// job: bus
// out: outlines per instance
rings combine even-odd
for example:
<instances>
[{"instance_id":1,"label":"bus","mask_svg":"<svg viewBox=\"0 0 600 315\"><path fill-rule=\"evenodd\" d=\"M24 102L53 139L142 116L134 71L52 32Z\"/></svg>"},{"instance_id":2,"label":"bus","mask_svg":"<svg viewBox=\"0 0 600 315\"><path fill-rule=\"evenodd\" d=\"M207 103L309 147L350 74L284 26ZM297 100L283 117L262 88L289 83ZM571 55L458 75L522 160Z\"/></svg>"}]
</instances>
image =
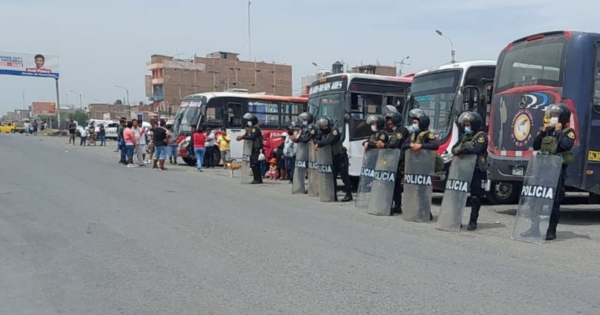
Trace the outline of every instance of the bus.
<instances>
[{"instance_id":1,"label":"bus","mask_svg":"<svg viewBox=\"0 0 600 315\"><path fill-rule=\"evenodd\" d=\"M384 106L394 106L401 112L405 104L412 80L412 75L401 77L394 77L354 73L342 73L324 77L312 83L310 88L308 101L309 111L315 118L327 116L333 120L335 126L342 132L344 144L348 151L349 159L349 173L354 184L356 184L360 175L364 153L363 143L372 134L371 126L366 123L367 117L371 115L382 115Z\"/></svg>"},{"instance_id":2,"label":"bus","mask_svg":"<svg viewBox=\"0 0 600 315\"><path fill-rule=\"evenodd\" d=\"M451 149L460 138L458 126L456 122L461 113L465 111L474 111L479 113L484 120L484 130L486 130L489 119L489 105L491 101L491 94L497 61L487 60L476 60L443 65L439 67L419 72L415 75L412 85L409 100L404 112L406 126L411 123L408 115L409 111L416 108L421 108L431 119L430 130L436 135L436 139L441 143L438 152L444 160L444 170L434 175L434 190L439 191L444 191L446 175L453 157ZM497 199L492 194L489 199Z\"/></svg>"},{"instance_id":3,"label":"bus","mask_svg":"<svg viewBox=\"0 0 600 315\"><path fill-rule=\"evenodd\" d=\"M210 128L218 132L224 126L231 138L231 159L242 159L243 144L232 139L244 133L244 129L242 116L249 111L259 119L259 125L264 132L270 132L275 141L281 141L280 136L292 122L298 121L298 115L307 111L307 97L289 97L247 93L234 91L236 92L215 92L195 94L184 98L173 121L174 129L179 145L179 154L188 165L195 165L195 157L188 156L187 145L190 140L191 126ZM220 152L216 150L215 162L221 160Z\"/></svg>"},{"instance_id":4,"label":"bus","mask_svg":"<svg viewBox=\"0 0 600 315\"><path fill-rule=\"evenodd\" d=\"M573 150L575 158L574 162L568 167L566 177L566 186L578 190L590 192L590 202L595 203L599 202L600 186L600 139L591 136L600 133L600 34L564 31L556 31L537 34L519 39L507 45L499 56L492 105L490 131L490 140L488 150L490 169L489 179L506 182L505 193L513 196L516 202L520 194L522 183L528 160L533 154L532 147L535 136L543 125L544 110L549 104L564 103L571 109L572 116L570 126L576 131L577 139Z\"/></svg>"}]
</instances>

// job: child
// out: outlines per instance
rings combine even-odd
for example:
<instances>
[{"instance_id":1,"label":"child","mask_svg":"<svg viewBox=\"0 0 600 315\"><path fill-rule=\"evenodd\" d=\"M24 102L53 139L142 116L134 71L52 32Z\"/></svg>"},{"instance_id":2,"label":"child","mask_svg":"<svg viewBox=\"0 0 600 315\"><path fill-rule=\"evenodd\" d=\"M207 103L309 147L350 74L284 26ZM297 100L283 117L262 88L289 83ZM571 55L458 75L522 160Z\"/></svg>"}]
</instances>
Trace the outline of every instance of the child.
<instances>
[{"instance_id":1,"label":"child","mask_svg":"<svg viewBox=\"0 0 600 315\"><path fill-rule=\"evenodd\" d=\"M270 168L268 173L271 180L275 180L278 178L279 174L279 170L277 164L277 159L273 158L270 162Z\"/></svg>"}]
</instances>

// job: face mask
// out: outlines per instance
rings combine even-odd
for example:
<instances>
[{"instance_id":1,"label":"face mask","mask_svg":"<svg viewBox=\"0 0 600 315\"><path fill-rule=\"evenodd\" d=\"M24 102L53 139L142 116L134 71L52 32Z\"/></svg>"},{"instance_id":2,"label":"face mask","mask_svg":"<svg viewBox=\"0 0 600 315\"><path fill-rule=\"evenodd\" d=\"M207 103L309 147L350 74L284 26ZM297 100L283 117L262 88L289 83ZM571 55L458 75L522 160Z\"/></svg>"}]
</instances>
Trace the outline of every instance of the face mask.
<instances>
[{"instance_id":1,"label":"face mask","mask_svg":"<svg viewBox=\"0 0 600 315\"><path fill-rule=\"evenodd\" d=\"M247 124L250 128L252 126L252 122L250 121L248 121Z\"/></svg>"},{"instance_id":2,"label":"face mask","mask_svg":"<svg viewBox=\"0 0 600 315\"><path fill-rule=\"evenodd\" d=\"M472 134L472 130L471 127L465 127L464 130L465 134L468 135Z\"/></svg>"},{"instance_id":3,"label":"face mask","mask_svg":"<svg viewBox=\"0 0 600 315\"><path fill-rule=\"evenodd\" d=\"M377 132L378 130L377 126L372 125L371 128L371 129L373 132Z\"/></svg>"},{"instance_id":4,"label":"face mask","mask_svg":"<svg viewBox=\"0 0 600 315\"><path fill-rule=\"evenodd\" d=\"M557 117L551 117L550 121L550 125L552 126L556 126L559 122L559 118Z\"/></svg>"},{"instance_id":5,"label":"face mask","mask_svg":"<svg viewBox=\"0 0 600 315\"><path fill-rule=\"evenodd\" d=\"M420 129L418 124L413 124L410 129L411 132L415 133L419 131Z\"/></svg>"},{"instance_id":6,"label":"face mask","mask_svg":"<svg viewBox=\"0 0 600 315\"><path fill-rule=\"evenodd\" d=\"M302 122L303 126L308 126L308 122L306 121L304 121Z\"/></svg>"}]
</instances>

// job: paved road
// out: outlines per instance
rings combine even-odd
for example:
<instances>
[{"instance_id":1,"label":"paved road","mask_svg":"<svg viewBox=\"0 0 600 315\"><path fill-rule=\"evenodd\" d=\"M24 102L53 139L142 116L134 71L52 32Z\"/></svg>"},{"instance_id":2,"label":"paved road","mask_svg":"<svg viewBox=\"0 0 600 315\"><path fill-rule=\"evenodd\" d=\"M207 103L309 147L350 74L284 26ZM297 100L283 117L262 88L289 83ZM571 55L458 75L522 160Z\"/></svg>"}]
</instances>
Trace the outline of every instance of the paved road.
<instances>
[{"instance_id":1,"label":"paved road","mask_svg":"<svg viewBox=\"0 0 600 315\"><path fill-rule=\"evenodd\" d=\"M191 172L189 168L179 167L167 172L157 172L146 169L127 169L118 165L112 149L68 147L65 139L0 134L0 240L0 314L102 314L228 314L378 314L520 314L531 315L600 314L600 244L596 226L583 226L584 236L577 224L568 225L562 241L540 246L510 241L509 218L496 225L496 216L507 219L511 216L490 210L483 217L483 227L479 232L451 234L436 231L431 224L407 223L398 218L368 216L348 205L325 205L307 197L288 195L289 185L271 183L262 187L240 185L223 171Z\"/></svg>"}]
</instances>

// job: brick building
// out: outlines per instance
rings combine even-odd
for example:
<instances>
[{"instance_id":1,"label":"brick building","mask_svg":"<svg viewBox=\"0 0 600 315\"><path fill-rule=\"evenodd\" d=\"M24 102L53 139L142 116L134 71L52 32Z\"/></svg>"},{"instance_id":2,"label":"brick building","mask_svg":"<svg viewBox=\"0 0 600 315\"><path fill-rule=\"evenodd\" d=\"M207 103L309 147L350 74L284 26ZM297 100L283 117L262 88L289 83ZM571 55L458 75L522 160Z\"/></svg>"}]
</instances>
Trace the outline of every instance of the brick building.
<instances>
[{"instance_id":1,"label":"brick building","mask_svg":"<svg viewBox=\"0 0 600 315\"><path fill-rule=\"evenodd\" d=\"M153 113L151 113L152 107L151 105L141 105L133 106L117 104L89 104L87 110L89 119L105 120L105 114L110 115L110 120L117 120L122 117L131 118L135 118L137 114L143 114L145 121L148 118L146 117L153 118Z\"/></svg>"},{"instance_id":2,"label":"brick building","mask_svg":"<svg viewBox=\"0 0 600 315\"><path fill-rule=\"evenodd\" d=\"M365 65L361 66L358 66L348 71L351 73L358 73L378 75L387 76L396 76L397 74L397 69L395 66L377 65Z\"/></svg>"},{"instance_id":3,"label":"brick building","mask_svg":"<svg viewBox=\"0 0 600 315\"><path fill-rule=\"evenodd\" d=\"M198 93L217 91L224 91L230 89L245 89L251 92L263 92L270 94L287 96L292 95L292 67L288 65L263 62L240 61L237 53L215 52L203 57L198 57L188 60L176 59L172 56L152 55L151 60L147 65L147 70L152 72L152 76L146 76L146 91L147 95L153 103L154 110L164 114L175 113L181 101L185 96Z\"/></svg>"}]
</instances>

